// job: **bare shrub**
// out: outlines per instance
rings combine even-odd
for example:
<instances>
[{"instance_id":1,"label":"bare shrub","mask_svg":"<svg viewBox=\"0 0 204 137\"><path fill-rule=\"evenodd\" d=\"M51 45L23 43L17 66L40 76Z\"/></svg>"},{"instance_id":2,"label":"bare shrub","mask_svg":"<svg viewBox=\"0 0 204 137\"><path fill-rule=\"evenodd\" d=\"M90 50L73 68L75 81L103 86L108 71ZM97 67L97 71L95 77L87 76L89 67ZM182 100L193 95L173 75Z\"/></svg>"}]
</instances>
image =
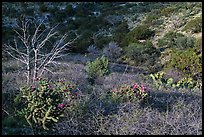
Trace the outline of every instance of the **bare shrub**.
<instances>
[{"instance_id":1,"label":"bare shrub","mask_svg":"<svg viewBox=\"0 0 204 137\"><path fill-rule=\"evenodd\" d=\"M113 42L110 42L108 45L103 48L103 54L107 57L112 61L114 61L121 56L122 52L122 48L119 47L117 43Z\"/></svg>"},{"instance_id":2,"label":"bare shrub","mask_svg":"<svg viewBox=\"0 0 204 137\"><path fill-rule=\"evenodd\" d=\"M33 80L33 84L34 82L37 77L41 77L43 75L44 71L51 71L46 67L53 63L53 59L59 58L63 56L63 51L75 41L79 36L75 33L76 36L77 37L67 42L66 39L68 33L64 35L59 37L57 30L56 32L57 25L53 27L49 28L43 29L43 21L39 22L34 19L32 20L27 18L23 18L19 24L17 26L18 29L14 29L14 33L15 32L17 36L14 36L14 39L12 43L5 44L6 49L6 53L12 57L13 58L25 64L27 81L27 84L30 84L31 80L31 76ZM52 46L50 47L52 48L45 47L48 45ZM32 68L33 69L33 73L31 73ZM57 41L56 38L60 38ZM57 42L53 42L54 39ZM32 76L30 75L33 74Z\"/></svg>"},{"instance_id":3,"label":"bare shrub","mask_svg":"<svg viewBox=\"0 0 204 137\"><path fill-rule=\"evenodd\" d=\"M94 55L97 56L101 55L101 51L94 45L92 45L88 47L87 50L90 55Z\"/></svg>"}]
</instances>

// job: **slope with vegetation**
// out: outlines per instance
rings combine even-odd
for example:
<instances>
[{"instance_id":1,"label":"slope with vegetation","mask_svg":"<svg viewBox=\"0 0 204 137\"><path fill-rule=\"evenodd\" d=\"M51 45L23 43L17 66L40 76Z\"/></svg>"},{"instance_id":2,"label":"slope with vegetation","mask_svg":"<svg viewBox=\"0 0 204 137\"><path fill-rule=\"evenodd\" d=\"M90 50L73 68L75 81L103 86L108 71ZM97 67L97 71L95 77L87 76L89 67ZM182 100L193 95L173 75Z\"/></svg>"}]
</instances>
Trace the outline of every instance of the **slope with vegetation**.
<instances>
[{"instance_id":1,"label":"slope with vegetation","mask_svg":"<svg viewBox=\"0 0 204 137\"><path fill-rule=\"evenodd\" d=\"M202 134L202 37L202 2L196 2L74 2L2 2L2 9L2 130L2 134L6 135L10 134L55 135L88 135L92 134L99 135L125 134L136 135L198 135Z\"/></svg>"}]
</instances>

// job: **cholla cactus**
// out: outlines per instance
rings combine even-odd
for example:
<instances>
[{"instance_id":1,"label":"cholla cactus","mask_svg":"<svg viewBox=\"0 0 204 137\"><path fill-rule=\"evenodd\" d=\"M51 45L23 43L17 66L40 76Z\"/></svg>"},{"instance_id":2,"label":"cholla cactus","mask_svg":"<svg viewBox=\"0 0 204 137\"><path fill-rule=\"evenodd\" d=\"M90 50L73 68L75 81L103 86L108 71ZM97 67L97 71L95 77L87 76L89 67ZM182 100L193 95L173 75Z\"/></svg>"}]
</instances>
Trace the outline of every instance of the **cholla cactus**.
<instances>
[{"instance_id":1,"label":"cholla cactus","mask_svg":"<svg viewBox=\"0 0 204 137\"><path fill-rule=\"evenodd\" d=\"M49 130L48 126L47 125L51 126L53 122L58 122L59 118L63 116L64 109L68 107L68 106L65 101L67 101L74 98L78 93L75 91L76 87L73 83L69 83L62 80L58 82L53 83L49 83L48 80L42 79L40 79L37 86L31 85L33 86L27 86L20 88L21 92L20 93L15 100L15 102L19 102L24 103L24 108L20 111L18 111L20 115L23 115L26 119L28 123L31 127L36 127L41 128L41 127L45 130Z\"/></svg>"},{"instance_id":2,"label":"cholla cactus","mask_svg":"<svg viewBox=\"0 0 204 137\"><path fill-rule=\"evenodd\" d=\"M103 50L103 54L107 57L112 61L116 59L121 56L122 48L121 48L116 44L118 43L112 42L111 42L107 45L109 46L104 47Z\"/></svg>"}]
</instances>

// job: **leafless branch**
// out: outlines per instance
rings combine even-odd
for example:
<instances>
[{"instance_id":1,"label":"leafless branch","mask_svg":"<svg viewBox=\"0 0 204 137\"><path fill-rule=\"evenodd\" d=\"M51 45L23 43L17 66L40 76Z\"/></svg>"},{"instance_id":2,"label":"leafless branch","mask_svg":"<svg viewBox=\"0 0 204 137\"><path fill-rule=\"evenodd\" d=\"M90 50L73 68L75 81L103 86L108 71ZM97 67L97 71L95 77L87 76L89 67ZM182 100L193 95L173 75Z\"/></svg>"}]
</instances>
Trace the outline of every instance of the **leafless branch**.
<instances>
[{"instance_id":1,"label":"leafless branch","mask_svg":"<svg viewBox=\"0 0 204 137\"><path fill-rule=\"evenodd\" d=\"M12 46L8 44L6 46L8 50L7 51L8 54L15 59L20 61L25 64L26 64L27 76L27 82L28 84L30 80L31 74L33 74L33 80L37 77L42 75L45 70L51 72L53 72L46 67L50 64L53 63L54 59L56 59L64 56L67 55L62 53L66 50L66 47L68 47L79 38L79 35L78 35L75 30L74 32L76 36L75 38L65 43L63 42L65 41L68 34L63 35L54 45L50 40L53 37L59 33L55 30L59 24L55 25L54 27L42 30L40 29L43 23L43 20L38 26L35 22L34 24L28 20L22 20L21 25L18 25L20 30L14 29L14 31L17 35L17 36L14 40L14 46ZM45 47L46 43L50 43L52 46L51 50L48 52L44 52L43 50ZM35 29L33 34L32 35L29 31L30 24L34 25ZM17 38L24 44L21 44L25 47L24 50L20 50L20 46L17 44L19 44L16 38ZM30 71L32 70L35 72L31 73Z\"/></svg>"}]
</instances>

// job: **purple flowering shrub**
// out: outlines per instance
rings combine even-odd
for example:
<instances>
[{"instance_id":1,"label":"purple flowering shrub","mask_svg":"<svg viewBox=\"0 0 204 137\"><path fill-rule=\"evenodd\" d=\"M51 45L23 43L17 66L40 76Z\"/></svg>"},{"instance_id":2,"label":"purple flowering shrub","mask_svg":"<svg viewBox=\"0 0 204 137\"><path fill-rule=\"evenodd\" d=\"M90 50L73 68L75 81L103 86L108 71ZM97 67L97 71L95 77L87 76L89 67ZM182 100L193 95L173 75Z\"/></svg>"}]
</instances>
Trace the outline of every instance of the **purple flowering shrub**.
<instances>
[{"instance_id":1,"label":"purple flowering shrub","mask_svg":"<svg viewBox=\"0 0 204 137\"><path fill-rule=\"evenodd\" d=\"M137 84L131 85L122 85L111 90L112 96L114 98L119 99L123 99L121 100L126 101L130 100L128 101L134 100L141 101L145 99L148 95L148 93L144 84L138 85L140 84L135 83Z\"/></svg>"},{"instance_id":2,"label":"purple flowering shrub","mask_svg":"<svg viewBox=\"0 0 204 137\"><path fill-rule=\"evenodd\" d=\"M15 99L15 101L20 103L23 104L23 108L19 111L18 110L19 115L24 116L29 125L33 128L40 127L40 129L48 130L50 129L46 126L51 125L55 122L58 122L59 118L63 117L63 113L66 108L70 107L67 101L69 101L77 97L78 93L76 89L76 85L72 84L73 83L66 82L63 80L56 82L50 83L52 82L48 82L48 80L44 79L40 78L42 79L37 79L36 85L29 86L25 86L20 88L20 92Z\"/></svg>"}]
</instances>

